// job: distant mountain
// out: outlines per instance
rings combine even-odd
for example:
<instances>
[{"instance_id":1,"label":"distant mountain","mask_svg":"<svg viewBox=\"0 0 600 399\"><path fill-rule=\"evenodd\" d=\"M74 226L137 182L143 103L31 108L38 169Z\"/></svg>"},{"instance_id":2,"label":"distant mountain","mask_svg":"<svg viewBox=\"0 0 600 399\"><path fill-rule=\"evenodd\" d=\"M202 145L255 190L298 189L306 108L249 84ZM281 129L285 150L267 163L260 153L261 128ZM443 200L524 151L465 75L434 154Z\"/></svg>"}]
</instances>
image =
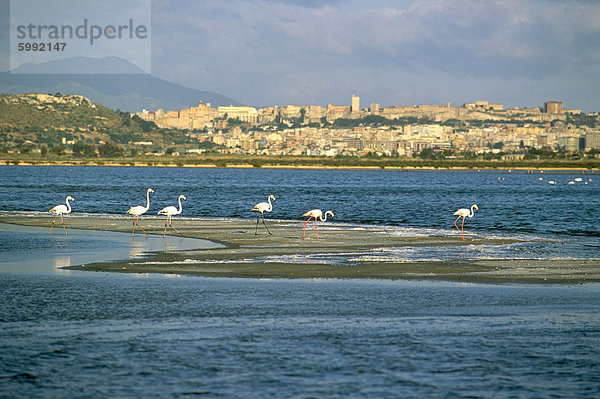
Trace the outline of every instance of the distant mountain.
<instances>
[{"instance_id":1,"label":"distant mountain","mask_svg":"<svg viewBox=\"0 0 600 399\"><path fill-rule=\"evenodd\" d=\"M0 93L9 94L46 93L55 93L83 95L95 103L101 104L111 109L119 109L123 111L136 112L143 109L154 110L158 109L175 110L196 106L200 100L213 106L244 105L234 100L214 92L197 90L163 80L148 74L134 73L139 69L128 61L115 57L108 57L100 59L94 59L83 57L77 57L61 61L57 61L41 64L23 64L9 73L0 73ZM58 71L82 70L87 64L88 71L105 73L77 74L66 74ZM114 73L121 71L125 73Z\"/></svg>"},{"instance_id":2,"label":"distant mountain","mask_svg":"<svg viewBox=\"0 0 600 399\"><path fill-rule=\"evenodd\" d=\"M122 58L114 57L93 58L85 57L74 57L37 64L33 63L25 63L12 70L10 74L106 74L145 74L142 69L130 62Z\"/></svg>"}]
</instances>

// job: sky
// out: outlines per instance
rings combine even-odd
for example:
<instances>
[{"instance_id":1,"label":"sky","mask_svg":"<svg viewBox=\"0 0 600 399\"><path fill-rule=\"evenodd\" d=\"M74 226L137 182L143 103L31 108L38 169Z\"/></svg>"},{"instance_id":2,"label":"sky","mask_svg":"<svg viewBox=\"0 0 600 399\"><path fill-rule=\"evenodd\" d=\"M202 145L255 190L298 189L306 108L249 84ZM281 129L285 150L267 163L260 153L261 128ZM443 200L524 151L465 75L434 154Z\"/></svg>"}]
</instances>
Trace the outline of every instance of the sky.
<instances>
[{"instance_id":1,"label":"sky","mask_svg":"<svg viewBox=\"0 0 600 399\"><path fill-rule=\"evenodd\" d=\"M478 100L503 103L505 107L541 107L544 101L562 101L566 109L579 109L585 112L600 112L600 0L376 0L369 2L361 0L148 0L151 4L151 71L154 76L189 87L220 93L242 103L258 107L277 105L349 105L353 94L361 98L361 107L369 107L374 101L382 106L443 105L450 102L453 107Z\"/></svg>"},{"instance_id":2,"label":"sky","mask_svg":"<svg viewBox=\"0 0 600 399\"><path fill-rule=\"evenodd\" d=\"M507 107L541 107L544 101L561 100L566 108L593 112L600 111L600 1L587 0L421 0L374 1L334 0L209 0L193 1L153 0L152 5L152 73L158 77L194 88L215 91L252 106L326 104L349 105L353 94L361 97L361 107L368 107L373 101L384 106L399 105L450 104L457 105L478 100L503 103Z\"/></svg>"}]
</instances>

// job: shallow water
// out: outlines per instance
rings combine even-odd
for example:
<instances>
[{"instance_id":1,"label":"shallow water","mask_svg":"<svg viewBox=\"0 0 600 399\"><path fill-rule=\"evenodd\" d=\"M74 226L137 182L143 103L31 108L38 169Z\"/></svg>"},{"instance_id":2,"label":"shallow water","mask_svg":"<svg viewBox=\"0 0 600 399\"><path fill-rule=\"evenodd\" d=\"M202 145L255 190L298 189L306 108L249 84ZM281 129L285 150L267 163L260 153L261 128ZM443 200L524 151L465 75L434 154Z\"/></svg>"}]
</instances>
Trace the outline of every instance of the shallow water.
<instances>
[{"instance_id":1,"label":"shallow water","mask_svg":"<svg viewBox=\"0 0 600 399\"><path fill-rule=\"evenodd\" d=\"M95 262L138 258L155 251L178 251L192 249L215 247L219 245L205 240L167 236L164 240L161 236L153 235L146 237L141 233L133 238L129 233L68 229L68 235L64 235L62 228L55 228L49 235L49 228L20 226L0 223L0 272L39 273L75 273L61 268Z\"/></svg>"},{"instance_id":2,"label":"shallow water","mask_svg":"<svg viewBox=\"0 0 600 399\"><path fill-rule=\"evenodd\" d=\"M280 281L159 277L139 278L116 275L72 278L58 275L34 276L0 273L1 360L0 395L15 397L188 397L197 395L231 397L590 397L600 396L600 349L600 316L598 312L599 285L548 287L361 281Z\"/></svg>"},{"instance_id":3,"label":"shallow water","mask_svg":"<svg viewBox=\"0 0 600 399\"><path fill-rule=\"evenodd\" d=\"M494 285L388 281L207 279L192 277L62 272L57 266L138 256L145 251L189 249L203 242L169 237L166 245L161 236L131 238L129 234L69 229L68 238L61 230L0 225L0 397L229 397L259 398L272 397L545 397L600 398L600 284L532 286L516 284ZM388 172L71 167L10 167L0 167L0 210L12 212L44 212L70 194L75 197L74 212L122 215L130 205L143 204L146 186L154 187L150 213L173 203L180 193L186 194L184 217L254 218L249 208L273 192L278 198L271 217L298 222L303 211L313 208L333 209L344 228L369 228L369 224L386 225L397 236L454 234L451 215L455 208L477 202L481 211L467 223L469 234L485 237L524 237L531 243L451 249L381 248L375 253L346 254L346 259L430 259L519 257L536 258L599 257L597 213L600 192L596 177L587 185L566 185L573 176L553 175L560 185L550 186L536 176L501 173ZM324 254L308 261L330 262L332 255Z\"/></svg>"},{"instance_id":4,"label":"shallow water","mask_svg":"<svg viewBox=\"0 0 600 399\"><path fill-rule=\"evenodd\" d=\"M399 237L414 236L456 236L453 212L458 208L478 203L480 211L465 222L465 231L468 238L520 239L528 243L506 245L445 248L420 247L406 248L382 248L378 251L341 257L325 253L308 259L268 258L261 261L339 263L351 264L363 260L387 262L476 259L600 259L598 211L600 207L600 176L591 172L553 173L548 172L531 174L502 171L468 171L404 172L384 170L295 170L117 167L45 166L14 166L0 166L0 211L28 213L45 212L69 195L75 196L72 217L91 214L121 217L130 206L144 204L147 186L155 189L146 217L156 217L158 210L165 206L174 205L179 194L186 194L181 217L252 219L257 215L249 209L272 193L277 197L273 211L266 217L296 223L304 220L301 215L311 208L332 209L336 218L318 226L324 231L333 224L347 228L368 228L374 225L388 229L390 233ZM557 185L546 184L551 178ZM582 180L568 185L578 177Z\"/></svg>"},{"instance_id":5,"label":"shallow water","mask_svg":"<svg viewBox=\"0 0 600 399\"><path fill-rule=\"evenodd\" d=\"M154 215L163 207L177 204L177 196L185 194L182 217L211 217L256 218L256 213L250 211L253 205L266 200L273 193L277 199L268 218L302 220L302 214L311 209L334 210L336 222L412 227L429 231L452 232L455 210L477 203L480 208L475 217L465 222L465 228L475 233L492 234L551 234L600 237L597 210L600 206L600 176L595 174L553 174L549 172L533 174L499 172L409 172L387 171L231 169L129 167L36 166L0 166L0 211L45 211L60 203L70 194L76 199L73 205L74 212L80 212L123 215L130 206L146 204L146 188L151 187L156 191L151 195L149 215ZM582 177L582 181L569 185L577 177ZM556 185L546 184L549 179L556 180Z\"/></svg>"}]
</instances>

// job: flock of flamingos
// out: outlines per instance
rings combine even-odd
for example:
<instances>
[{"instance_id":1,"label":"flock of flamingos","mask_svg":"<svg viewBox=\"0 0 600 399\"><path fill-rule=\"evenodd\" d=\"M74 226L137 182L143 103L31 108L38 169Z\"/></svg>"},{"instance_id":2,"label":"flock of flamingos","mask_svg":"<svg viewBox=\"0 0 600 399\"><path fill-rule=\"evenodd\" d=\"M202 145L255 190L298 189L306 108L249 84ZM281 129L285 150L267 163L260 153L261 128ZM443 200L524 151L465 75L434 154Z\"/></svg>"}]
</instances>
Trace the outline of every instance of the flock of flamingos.
<instances>
[{"instance_id":1,"label":"flock of flamingos","mask_svg":"<svg viewBox=\"0 0 600 399\"><path fill-rule=\"evenodd\" d=\"M178 234L183 235L172 224L172 216L181 214L182 210L181 200L187 200L183 194L178 197L178 208L171 206L166 207L160 210L157 214L166 216L165 227L163 233L163 237L165 237L167 228L172 227ZM135 216L132 222L132 238L134 235L136 224L148 237L148 233L139 225L139 217L147 212L150 207L150 193L154 193L153 188L147 188L147 202L145 207L140 205L132 207L125 213ZM258 235L258 225L261 220L268 233L272 235L265 222L264 217L264 212L271 212L273 208L271 200L275 201L276 197L270 194L266 202L260 202L250 209L259 213L255 230L255 235ZM458 216L454 222L454 225L460 233L460 237L464 240L464 222L466 217L472 218L474 215L474 210L478 210L478 206L474 203L469 209L465 208L458 209L453 215ZM315 230L317 239L319 239L317 227L317 221L326 222L328 214L334 217L334 214L330 209L324 213L319 209L314 209L302 214L308 218L304 223L304 230L302 239L305 239L307 223L313 218L315 222ZM66 197L66 205L57 205L48 211L56 215L50 227L49 234L52 230L59 215L66 236L67 233L63 218L63 214L70 214L72 209L69 201L75 201L71 195ZM458 220L463 217L460 229L457 224Z\"/></svg>"}]
</instances>

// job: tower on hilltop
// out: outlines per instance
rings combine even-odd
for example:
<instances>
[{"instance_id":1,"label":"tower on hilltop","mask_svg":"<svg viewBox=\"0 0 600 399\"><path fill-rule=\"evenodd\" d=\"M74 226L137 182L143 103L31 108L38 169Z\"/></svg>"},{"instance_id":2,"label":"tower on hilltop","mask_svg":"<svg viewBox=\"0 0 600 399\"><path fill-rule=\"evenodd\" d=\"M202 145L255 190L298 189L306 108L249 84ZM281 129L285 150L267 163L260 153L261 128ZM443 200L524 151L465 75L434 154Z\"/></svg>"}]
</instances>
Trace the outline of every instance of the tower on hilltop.
<instances>
[{"instance_id":1,"label":"tower on hilltop","mask_svg":"<svg viewBox=\"0 0 600 399\"><path fill-rule=\"evenodd\" d=\"M556 101L546 101L548 102L544 102L544 111L545 113L556 114L561 114L563 111L563 106L562 102Z\"/></svg>"},{"instance_id":2,"label":"tower on hilltop","mask_svg":"<svg viewBox=\"0 0 600 399\"><path fill-rule=\"evenodd\" d=\"M360 100L359 96L352 95L351 108L351 112L354 113L359 112L360 110Z\"/></svg>"}]
</instances>

